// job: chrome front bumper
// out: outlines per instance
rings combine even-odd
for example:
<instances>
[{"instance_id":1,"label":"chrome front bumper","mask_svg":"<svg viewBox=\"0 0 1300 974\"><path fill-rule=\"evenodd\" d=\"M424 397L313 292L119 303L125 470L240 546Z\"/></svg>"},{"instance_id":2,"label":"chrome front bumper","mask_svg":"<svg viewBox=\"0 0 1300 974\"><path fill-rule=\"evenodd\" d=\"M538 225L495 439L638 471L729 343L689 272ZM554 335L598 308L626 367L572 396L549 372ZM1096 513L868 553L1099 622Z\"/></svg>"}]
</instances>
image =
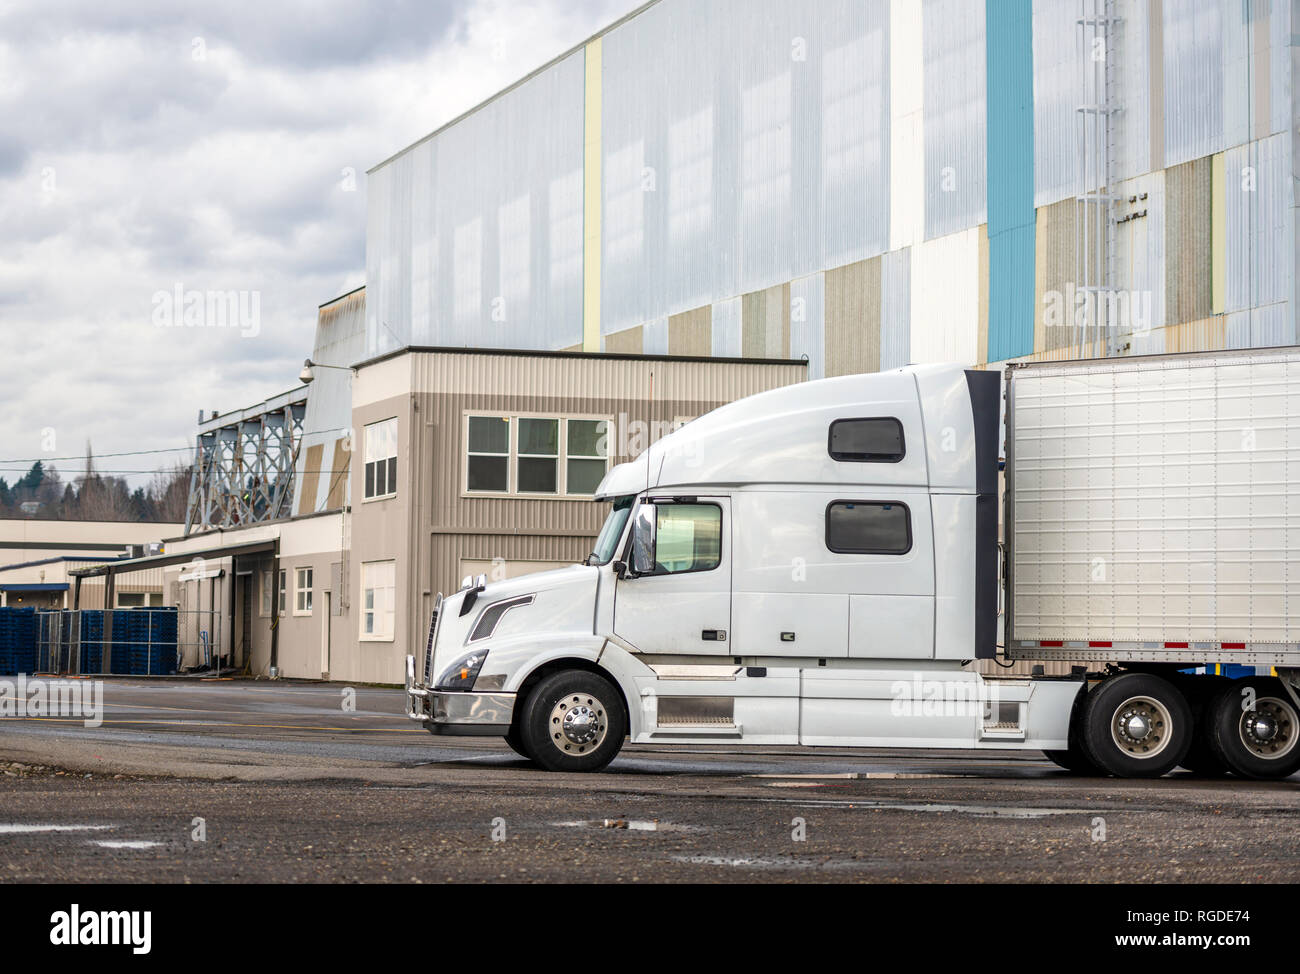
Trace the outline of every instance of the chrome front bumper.
<instances>
[{"instance_id":1,"label":"chrome front bumper","mask_svg":"<svg viewBox=\"0 0 1300 974\"><path fill-rule=\"evenodd\" d=\"M407 717L420 723L433 734L468 736L504 736L510 728L516 695L512 693L484 693L453 691L441 691L416 684L414 672L414 656L408 656L406 662Z\"/></svg>"}]
</instances>

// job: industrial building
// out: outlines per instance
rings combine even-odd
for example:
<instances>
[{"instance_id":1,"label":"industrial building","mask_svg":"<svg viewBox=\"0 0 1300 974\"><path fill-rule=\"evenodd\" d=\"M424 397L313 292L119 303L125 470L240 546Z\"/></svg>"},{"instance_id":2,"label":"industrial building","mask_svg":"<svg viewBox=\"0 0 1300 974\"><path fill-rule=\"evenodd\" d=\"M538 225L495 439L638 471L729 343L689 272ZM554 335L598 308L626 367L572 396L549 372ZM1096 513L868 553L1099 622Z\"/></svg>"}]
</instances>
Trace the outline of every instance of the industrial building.
<instances>
[{"instance_id":1,"label":"industrial building","mask_svg":"<svg viewBox=\"0 0 1300 974\"><path fill-rule=\"evenodd\" d=\"M179 534L184 525L170 522L137 522L0 518L0 606L58 609L72 607L74 578L68 572L83 567L117 561L141 554L160 538ZM161 576L139 575L117 592L114 606L121 607L161 605L164 595ZM92 602L88 598L82 604L90 608Z\"/></svg>"},{"instance_id":2,"label":"industrial building","mask_svg":"<svg viewBox=\"0 0 1300 974\"><path fill-rule=\"evenodd\" d=\"M85 569L86 580L158 567L169 574L169 604L197 605L224 620L216 646L249 672L400 683L400 659L422 640L432 598L464 574L523 572L582 559L600 516L584 497L601 465L636 455L646 444L623 434L632 426L660 432L731 399L790 382L937 360L996 367L1007 360L1127 355L1296 343L1296 238L1292 4L1273 0L819 0L655 0L369 171L366 286L321 306L304 386L201 424L189 522L161 559ZM616 436L594 449L596 428Z\"/></svg>"}]
</instances>

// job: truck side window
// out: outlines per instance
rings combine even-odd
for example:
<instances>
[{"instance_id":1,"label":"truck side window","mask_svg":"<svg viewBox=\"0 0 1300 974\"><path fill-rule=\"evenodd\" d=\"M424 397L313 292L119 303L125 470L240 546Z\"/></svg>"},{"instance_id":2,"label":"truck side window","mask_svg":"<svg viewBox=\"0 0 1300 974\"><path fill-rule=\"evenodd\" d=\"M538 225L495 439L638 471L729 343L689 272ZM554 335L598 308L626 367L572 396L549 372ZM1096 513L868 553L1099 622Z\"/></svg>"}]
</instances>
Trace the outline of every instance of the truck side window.
<instances>
[{"instance_id":1,"label":"truck side window","mask_svg":"<svg viewBox=\"0 0 1300 974\"><path fill-rule=\"evenodd\" d=\"M721 507L711 504L658 504L656 508L656 574L708 571L718 568L721 558Z\"/></svg>"},{"instance_id":2,"label":"truck side window","mask_svg":"<svg viewBox=\"0 0 1300 974\"><path fill-rule=\"evenodd\" d=\"M837 419L829 425L828 450L832 459L839 461L892 463L901 461L905 454L903 427L898 419L890 417Z\"/></svg>"},{"instance_id":3,"label":"truck side window","mask_svg":"<svg viewBox=\"0 0 1300 974\"><path fill-rule=\"evenodd\" d=\"M898 502L854 501L833 501L826 509L826 546L832 552L856 554L904 554L911 549L910 512L906 505Z\"/></svg>"}]
</instances>

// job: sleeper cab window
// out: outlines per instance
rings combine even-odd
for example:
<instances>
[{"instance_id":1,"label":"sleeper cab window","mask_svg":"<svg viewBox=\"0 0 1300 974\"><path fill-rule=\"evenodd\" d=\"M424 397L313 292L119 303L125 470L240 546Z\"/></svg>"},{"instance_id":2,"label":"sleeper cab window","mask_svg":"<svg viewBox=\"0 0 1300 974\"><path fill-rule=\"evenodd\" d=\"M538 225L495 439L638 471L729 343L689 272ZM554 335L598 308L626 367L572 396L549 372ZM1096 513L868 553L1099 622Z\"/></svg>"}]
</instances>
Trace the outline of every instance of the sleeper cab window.
<instances>
[{"instance_id":1,"label":"sleeper cab window","mask_svg":"<svg viewBox=\"0 0 1300 974\"><path fill-rule=\"evenodd\" d=\"M836 553L901 555L909 551L912 544L909 508L899 502L837 500L829 504L826 510L826 545L829 550Z\"/></svg>"},{"instance_id":2,"label":"sleeper cab window","mask_svg":"<svg viewBox=\"0 0 1300 974\"><path fill-rule=\"evenodd\" d=\"M710 571L718 567L721 560L721 508L714 504L673 503L656 505L656 574L667 574Z\"/></svg>"},{"instance_id":3,"label":"sleeper cab window","mask_svg":"<svg viewBox=\"0 0 1300 974\"><path fill-rule=\"evenodd\" d=\"M831 458L838 461L858 462L895 463L901 461L905 454L903 426L898 419L891 417L837 419L829 425L828 450Z\"/></svg>"}]
</instances>

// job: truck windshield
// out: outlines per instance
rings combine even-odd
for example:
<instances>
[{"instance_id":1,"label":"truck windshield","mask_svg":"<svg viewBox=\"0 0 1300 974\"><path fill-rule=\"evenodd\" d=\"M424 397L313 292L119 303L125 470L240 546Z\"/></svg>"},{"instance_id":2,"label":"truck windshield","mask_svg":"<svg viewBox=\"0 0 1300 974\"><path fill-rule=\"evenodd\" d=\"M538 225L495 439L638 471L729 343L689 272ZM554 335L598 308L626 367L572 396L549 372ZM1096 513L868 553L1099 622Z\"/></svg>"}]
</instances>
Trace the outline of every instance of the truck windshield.
<instances>
[{"instance_id":1,"label":"truck windshield","mask_svg":"<svg viewBox=\"0 0 1300 974\"><path fill-rule=\"evenodd\" d=\"M611 560L632 508L635 499L634 494L616 498L597 539L594 550L586 563L593 565L603 565Z\"/></svg>"}]
</instances>

